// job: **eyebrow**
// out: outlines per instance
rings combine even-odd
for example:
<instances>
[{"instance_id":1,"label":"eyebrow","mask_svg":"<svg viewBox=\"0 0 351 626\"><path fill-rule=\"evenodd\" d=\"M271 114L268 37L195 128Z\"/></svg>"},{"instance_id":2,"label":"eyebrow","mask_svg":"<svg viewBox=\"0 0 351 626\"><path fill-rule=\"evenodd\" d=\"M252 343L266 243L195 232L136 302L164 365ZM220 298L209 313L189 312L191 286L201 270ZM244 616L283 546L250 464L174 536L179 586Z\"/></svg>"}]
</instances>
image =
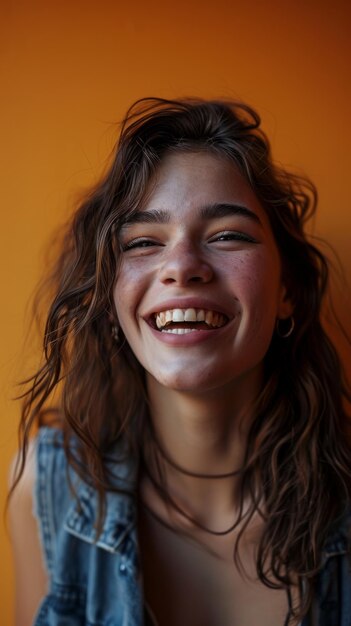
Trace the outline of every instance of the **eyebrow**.
<instances>
[{"instance_id":1,"label":"eyebrow","mask_svg":"<svg viewBox=\"0 0 351 626\"><path fill-rule=\"evenodd\" d=\"M261 225L261 221L257 214L253 211L244 206L230 203L214 203L202 207L200 211L200 215L203 220L211 220L225 217L236 216L241 216L257 223ZM170 222L170 214L164 210L155 209L151 210L139 211L128 217L128 218L121 227L127 227L133 224L143 224L147 223L158 224L166 224Z\"/></svg>"},{"instance_id":2,"label":"eyebrow","mask_svg":"<svg viewBox=\"0 0 351 626\"><path fill-rule=\"evenodd\" d=\"M233 215L238 215L259 223L261 222L257 214L253 211L244 206L236 204L228 203L214 203L216 204L207 205L201 209L201 216L205 219L212 219L225 217L229 217Z\"/></svg>"}]
</instances>

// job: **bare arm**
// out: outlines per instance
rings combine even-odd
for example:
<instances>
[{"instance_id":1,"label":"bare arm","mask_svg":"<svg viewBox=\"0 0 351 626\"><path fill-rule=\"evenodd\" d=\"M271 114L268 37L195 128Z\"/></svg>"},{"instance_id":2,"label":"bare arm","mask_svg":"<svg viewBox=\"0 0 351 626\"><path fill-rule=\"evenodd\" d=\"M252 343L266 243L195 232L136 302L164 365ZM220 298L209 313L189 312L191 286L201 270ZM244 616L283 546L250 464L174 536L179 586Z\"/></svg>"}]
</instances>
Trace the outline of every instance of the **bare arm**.
<instances>
[{"instance_id":1,"label":"bare arm","mask_svg":"<svg viewBox=\"0 0 351 626\"><path fill-rule=\"evenodd\" d=\"M31 626L40 602L46 593L48 580L43 558L39 537L39 531L37 522L33 514L33 490L35 479L35 452L33 443L31 443L23 476L10 501L9 508L9 525L13 548L15 575L15 626ZM10 481L12 481L15 463L15 459L10 472Z\"/></svg>"}]
</instances>

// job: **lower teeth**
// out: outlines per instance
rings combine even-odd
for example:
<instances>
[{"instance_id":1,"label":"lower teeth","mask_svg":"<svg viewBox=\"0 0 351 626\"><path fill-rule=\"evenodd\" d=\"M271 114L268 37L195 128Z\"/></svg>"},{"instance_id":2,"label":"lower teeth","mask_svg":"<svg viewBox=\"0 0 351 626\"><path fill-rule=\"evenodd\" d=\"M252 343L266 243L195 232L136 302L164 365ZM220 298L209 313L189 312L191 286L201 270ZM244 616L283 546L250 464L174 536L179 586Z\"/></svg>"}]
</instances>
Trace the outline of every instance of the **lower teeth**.
<instances>
[{"instance_id":1,"label":"lower teeth","mask_svg":"<svg viewBox=\"0 0 351 626\"><path fill-rule=\"evenodd\" d=\"M166 333L179 334L185 334L193 332L199 332L199 330L195 328L175 328L173 329L162 329L161 333L162 332Z\"/></svg>"}]
</instances>

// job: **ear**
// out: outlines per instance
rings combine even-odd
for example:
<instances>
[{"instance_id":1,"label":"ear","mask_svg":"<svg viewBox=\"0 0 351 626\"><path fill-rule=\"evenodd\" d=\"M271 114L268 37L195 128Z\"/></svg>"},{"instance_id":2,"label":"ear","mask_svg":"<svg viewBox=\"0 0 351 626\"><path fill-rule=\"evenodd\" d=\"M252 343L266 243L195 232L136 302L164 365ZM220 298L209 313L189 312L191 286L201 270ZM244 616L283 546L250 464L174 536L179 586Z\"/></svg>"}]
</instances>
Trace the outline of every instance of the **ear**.
<instances>
[{"instance_id":1,"label":"ear","mask_svg":"<svg viewBox=\"0 0 351 626\"><path fill-rule=\"evenodd\" d=\"M294 306L290 295L285 285L282 283L280 290L278 305L277 310L277 319L286 319L292 316L294 311Z\"/></svg>"}]
</instances>

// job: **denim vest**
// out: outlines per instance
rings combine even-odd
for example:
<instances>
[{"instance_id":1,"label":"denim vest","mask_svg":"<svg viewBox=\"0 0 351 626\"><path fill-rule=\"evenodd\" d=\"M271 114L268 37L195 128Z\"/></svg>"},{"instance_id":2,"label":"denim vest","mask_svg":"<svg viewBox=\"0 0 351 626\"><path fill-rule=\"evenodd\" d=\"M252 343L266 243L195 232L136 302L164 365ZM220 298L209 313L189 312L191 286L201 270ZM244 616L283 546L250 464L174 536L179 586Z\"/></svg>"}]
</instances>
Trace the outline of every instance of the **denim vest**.
<instances>
[{"instance_id":1,"label":"denim vest","mask_svg":"<svg viewBox=\"0 0 351 626\"><path fill-rule=\"evenodd\" d=\"M49 589L40 606L33 626L144 626L151 622L145 613L138 551L137 534L136 504L131 496L122 493L108 492L102 531L97 539L95 529L97 505L97 495L94 489L79 479L73 470L68 466L62 444L62 434L57 428L41 428L37 438L37 476L35 488L35 513L38 519L46 566L49 576ZM351 626L351 576L350 563L347 552L347 525L345 521L332 533L325 547L323 565L317 581L317 591L311 614L303 620L302 626ZM116 486L131 490L135 487L137 476L137 463L125 462L116 465ZM78 501L69 486L69 481L78 496Z\"/></svg>"}]
</instances>

